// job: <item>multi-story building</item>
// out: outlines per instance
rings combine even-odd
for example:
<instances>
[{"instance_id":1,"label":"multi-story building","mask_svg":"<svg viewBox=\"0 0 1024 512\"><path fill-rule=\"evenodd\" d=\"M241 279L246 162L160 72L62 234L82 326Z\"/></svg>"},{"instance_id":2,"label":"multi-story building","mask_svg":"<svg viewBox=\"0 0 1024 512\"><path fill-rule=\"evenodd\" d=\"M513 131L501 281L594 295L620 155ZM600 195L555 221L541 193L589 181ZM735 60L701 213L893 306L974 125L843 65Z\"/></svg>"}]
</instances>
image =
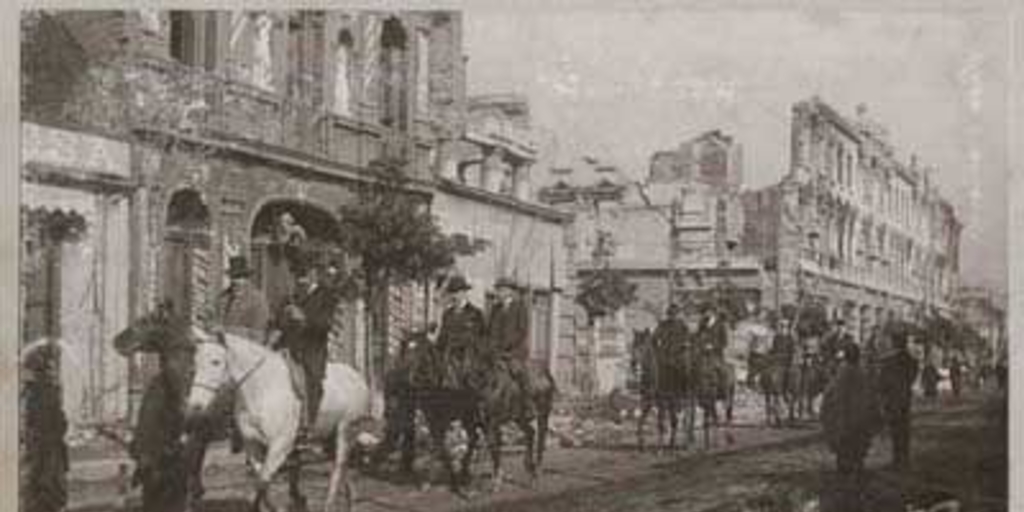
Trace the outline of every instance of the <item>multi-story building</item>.
<instances>
[{"instance_id":1,"label":"multi-story building","mask_svg":"<svg viewBox=\"0 0 1024 512\"><path fill-rule=\"evenodd\" d=\"M744 221L740 195L742 150L739 143L717 131L710 131L683 143L676 150L656 152L651 159L649 173L642 183L632 183L612 166L553 170L554 184L540 190L540 199L574 213L572 252L577 275L582 278L604 266L622 273L637 286L637 300L600 328L599 346L587 349L597 357L598 391L605 391L625 385L628 368L628 346L634 330L654 327L671 300L703 302L720 285L731 285L733 293L745 293L755 302L761 294L763 277L758 259L741 254L739 244ZM602 257L594 257L597 249L609 251ZM601 246L609 239L611 249Z\"/></svg>"},{"instance_id":2,"label":"multi-story building","mask_svg":"<svg viewBox=\"0 0 1024 512\"><path fill-rule=\"evenodd\" d=\"M529 145L506 129L479 128L474 116L487 120L485 104L502 111L501 101L471 103L466 96L461 13L446 11L140 11L34 11L23 47L23 113L25 120L126 142L127 168L124 172L128 263L117 267L129 284L124 297L127 314L112 329L145 312L165 296L192 314L205 310L222 287L228 259L233 254L249 255L256 269L256 279L274 305L290 292L290 272L279 235L285 212L291 216L324 258L339 257L332 242L338 233L337 207L355 200L361 183L376 181L375 162L401 162L409 191L432 203L448 232L475 235L529 229L529 236L491 235L515 241L496 243L475 258L504 258L508 244L539 243L545 248L520 265L481 266L476 284L482 289L506 271L542 295L554 296L561 283L558 244L542 242L559 238L565 215L515 195L528 172L511 173L519 182L509 190L486 183L458 183L455 179L467 145L503 149L486 155L511 161L514 169L528 169ZM353 302L340 307L332 353L366 371L377 383L388 351L386 346L366 346L361 305ZM393 325L422 322L433 314L424 293L407 288L391 293ZM558 316L551 300L537 302L535 324L551 325ZM522 120L512 116L511 124L524 131ZM543 341L545 358L551 352L549 338Z\"/></svg>"},{"instance_id":3,"label":"multi-story building","mask_svg":"<svg viewBox=\"0 0 1024 512\"><path fill-rule=\"evenodd\" d=\"M959 289L956 300L957 308L963 319L980 337L981 346L970 347L968 356L976 367L985 364L996 364L1008 356L1006 317L1006 299L987 288L974 286L964 286Z\"/></svg>"},{"instance_id":4,"label":"multi-story building","mask_svg":"<svg viewBox=\"0 0 1024 512\"><path fill-rule=\"evenodd\" d=\"M951 205L940 196L931 178L934 170L920 166L913 156L906 164L898 159L884 128L866 117L866 108L860 106L856 119L848 119L816 97L793 106L790 171L779 184L745 194L744 205L748 222L744 235L744 252L761 256L770 275L764 298L768 306L799 302L802 297L816 298L825 304L833 316L846 318L861 336L872 326L891 317L908 318L930 307L949 313L957 283L960 233L962 228Z\"/></svg>"}]
</instances>

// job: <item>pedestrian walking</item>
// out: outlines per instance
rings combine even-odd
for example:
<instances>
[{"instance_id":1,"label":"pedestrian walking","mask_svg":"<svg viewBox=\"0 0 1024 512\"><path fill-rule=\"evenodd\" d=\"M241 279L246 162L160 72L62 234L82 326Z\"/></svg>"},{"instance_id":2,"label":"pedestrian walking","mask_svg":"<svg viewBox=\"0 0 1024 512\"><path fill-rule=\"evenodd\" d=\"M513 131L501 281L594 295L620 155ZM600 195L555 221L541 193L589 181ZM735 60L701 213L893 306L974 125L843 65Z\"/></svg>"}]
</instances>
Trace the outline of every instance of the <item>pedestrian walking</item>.
<instances>
[{"instance_id":1,"label":"pedestrian walking","mask_svg":"<svg viewBox=\"0 0 1024 512\"><path fill-rule=\"evenodd\" d=\"M892 440L892 465L897 469L906 469L910 464L911 406L913 384L918 376L918 363L908 350L909 334L904 330L892 333L892 348L882 356L879 378L879 384L882 401L882 408L886 426Z\"/></svg>"},{"instance_id":2,"label":"pedestrian walking","mask_svg":"<svg viewBox=\"0 0 1024 512\"><path fill-rule=\"evenodd\" d=\"M855 483L859 483L864 469L864 461L872 442L873 437L878 433L882 425L881 413L876 393L860 361L860 351L858 345L849 345L841 351L842 362L837 374L826 389L823 400L821 414L826 440L831 451L835 454L838 471L842 477L851 479Z\"/></svg>"},{"instance_id":3,"label":"pedestrian walking","mask_svg":"<svg viewBox=\"0 0 1024 512\"><path fill-rule=\"evenodd\" d=\"M69 466L67 446L64 439L67 431L67 422L62 404L62 387L60 381L60 347L54 340L46 339L30 345L23 350L22 361L23 375L22 398L23 412L21 477L22 497L21 509L25 512L54 512L64 510L67 504L67 473Z\"/></svg>"}]
</instances>

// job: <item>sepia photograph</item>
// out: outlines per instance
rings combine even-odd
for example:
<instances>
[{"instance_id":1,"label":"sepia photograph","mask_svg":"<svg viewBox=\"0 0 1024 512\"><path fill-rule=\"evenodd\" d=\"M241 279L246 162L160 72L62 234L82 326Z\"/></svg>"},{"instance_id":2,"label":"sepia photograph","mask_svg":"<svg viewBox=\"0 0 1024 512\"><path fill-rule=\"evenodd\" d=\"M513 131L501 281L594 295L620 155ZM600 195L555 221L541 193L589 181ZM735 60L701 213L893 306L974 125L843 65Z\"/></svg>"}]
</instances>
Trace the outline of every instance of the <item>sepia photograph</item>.
<instances>
[{"instance_id":1,"label":"sepia photograph","mask_svg":"<svg viewBox=\"0 0 1024 512\"><path fill-rule=\"evenodd\" d=\"M219 5L189 10L157 3L66 7L22 6L19 11L17 152L17 346L17 499L20 512L438 512L443 511L1010 512L1010 202L1015 22L1009 3L928 6L908 4L811 3L609 2L438 4Z\"/></svg>"}]
</instances>

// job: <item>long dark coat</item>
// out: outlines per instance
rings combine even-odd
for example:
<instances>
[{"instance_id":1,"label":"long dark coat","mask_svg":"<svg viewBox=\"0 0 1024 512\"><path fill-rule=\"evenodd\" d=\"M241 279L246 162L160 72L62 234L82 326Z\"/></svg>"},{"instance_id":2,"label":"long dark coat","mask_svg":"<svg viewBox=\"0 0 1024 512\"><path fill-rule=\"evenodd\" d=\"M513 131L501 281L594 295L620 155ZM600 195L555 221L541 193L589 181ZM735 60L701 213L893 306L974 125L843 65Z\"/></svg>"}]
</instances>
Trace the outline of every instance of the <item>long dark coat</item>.
<instances>
[{"instance_id":1,"label":"long dark coat","mask_svg":"<svg viewBox=\"0 0 1024 512\"><path fill-rule=\"evenodd\" d=\"M444 382L447 387L458 387L467 383L468 373L472 363L472 358L479 357L483 348L486 326L482 310L468 302L461 307L451 306L444 311L438 336L437 346L444 360L445 371Z\"/></svg>"},{"instance_id":2,"label":"long dark coat","mask_svg":"<svg viewBox=\"0 0 1024 512\"><path fill-rule=\"evenodd\" d=\"M500 301L496 303L491 311L487 329L488 339L492 347L498 356L509 360L524 362L528 359L530 347L530 312L521 300L513 300L506 305Z\"/></svg>"},{"instance_id":3,"label":"long dark coat","mask_svg":"<svg viewBox=\"0 0 1024 512\"><path fill-rule=\"evenodd\" d=\"M267 302L261 291L249 283L240 287L232 286L219 295L217 303L217 310L221 324L226 331L260 343L264 342L269 323L270 314Z\"/></svg>"},{"instance_id":4,"label":"long dark coat","mask_svg":"<svg viewBox=\"0 0 1024 512\"><path fill-rule=\"evenodd\" d=\"M471 303L467 302L463 307L450 306L444 311L438 336L438 346L444 351L464 352L473 348L478 344L483 343L486 327L483 312Z\"/></svg>"},{"instance_id":5,"label":"long dark coat","mask_svg":"<svg viewBox=\"0 0 1024 512\"><path fill-rule=\"evenodd\" d=\"M282 331L281 343L303 367L307 373L306 378L318 383L324 378L327 362L327 346L337 307L341 297L337 289L331 286L317 285L312 291L299 290L287 301L275 321L275 327Z\"/></svg>"},{"instance_id":6,"label":"long dark coat","mask_svg":"<svg viewBox=\"0 0 1024 512\"><path fill-rule=\"evenodd\" d=\"M867 452L873 437L881 429L881 416L876 392L872 387L866 373L859 365L843 364L838 373L826 389L822 403L821 416L827 443L831 450L836 453L857 454L860 458Z\"/></svg>"},{"instance_id":7,"label":"long dark coat","mask_svg":"<svg viewBox=\"0 0 1024 512\"><path fill-rule=\"evenodd\" d=\"M917 360L906 350L894 350L886 354L880 362L879 385L884 410L889 417L901 417L909 414L911 405L913 385L918 375L919 368Z\"/></svg>"},{"instance_id":8,"label":"long dark coat","mask_svg":"<svg viewBox=\"0 0 1024 512\"><path fill-rule=\"evenodd\" d=\"M62 406L62 392L55 366L51 368L40 368L37 372L38 377L25 383L22 390L24 403L23 433L25 445L22 462L22 506L25 511L55 512L64 508L67 503L67 481L66 476L69 466L67 447L64 439L67 429L67 423ZM56 361L58 350L47 347L41 350L49 353L40 353L40 359L50 359Z\"/></svg>"}]
</instances>

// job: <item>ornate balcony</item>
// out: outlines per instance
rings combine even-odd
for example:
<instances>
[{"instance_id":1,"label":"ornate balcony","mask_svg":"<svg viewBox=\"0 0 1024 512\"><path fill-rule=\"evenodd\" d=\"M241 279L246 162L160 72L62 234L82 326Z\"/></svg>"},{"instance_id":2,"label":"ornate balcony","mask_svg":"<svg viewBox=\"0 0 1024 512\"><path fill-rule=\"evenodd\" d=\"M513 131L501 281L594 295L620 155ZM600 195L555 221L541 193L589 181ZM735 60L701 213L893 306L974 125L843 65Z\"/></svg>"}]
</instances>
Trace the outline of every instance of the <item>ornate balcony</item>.
<instances>
[{"instance_id":1,"label":"ornate balcony","mask_svg":"<svg viewBox=\"0 0 1024 512\"><path fill-rule=\"evenodd\" d=\"M153 59L139 59L134 62L127 77L132 99L132 124L137 129L245 142L265 148L362 168L378 158L387 157L413 162L418 170L431 165L426 157L427 149L418 147L412 134L355 118L338 115L321 106L283 96L246 83L173 62Z\"/></svg>"}]
</instances>

